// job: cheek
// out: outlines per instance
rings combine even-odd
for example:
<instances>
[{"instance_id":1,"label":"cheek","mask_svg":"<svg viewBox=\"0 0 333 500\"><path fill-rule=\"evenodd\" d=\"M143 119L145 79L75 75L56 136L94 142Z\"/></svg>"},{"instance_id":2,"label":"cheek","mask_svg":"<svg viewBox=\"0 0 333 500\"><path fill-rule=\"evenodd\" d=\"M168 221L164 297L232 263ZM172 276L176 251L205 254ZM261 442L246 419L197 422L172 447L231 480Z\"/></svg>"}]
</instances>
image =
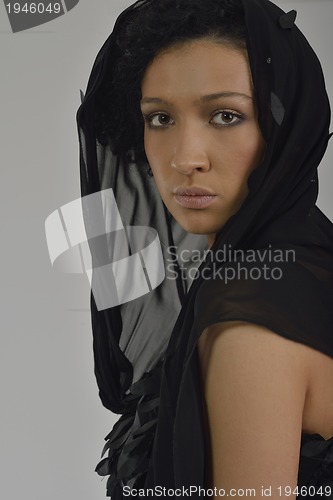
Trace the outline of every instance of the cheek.
<instances>
[{"instance_id":1,"label":"cheek","mask_svg":"<svg viewBox=\"0 0 333 500\"><path fill-rule=\"evenodd\" d=\"M216 170L217 177L216 184L220 186L220 191L226 201L236 210L242 204L248 193L248 179L250 175L259 165L262 159L264 150L264 144L261 138L258 134L250 135L251 131L247 134L242 134L235 140L230 141L228 144L224 143L224 147L220 147L214 159L214 163L219 166Z\"/></svg>"},{"instance_id":2,"label":"cheek","mask_svg":"<svg viewBox=\"0 0 333 500\"><path fill-rule=\"evenodd\" d=\"M145 137L144 143L145 151L148 162L153 174L155 183L160 195L164 202L166 202L166 196L169 191L168 187L170 179L171 169L167 166L169 165L166 152L163 150L162 146L159 141L153 140Z\"/></svg>"},{"instance_id":3,"label":"cheek","mask_svg":"<svg viewBox=\"0 0 333 500\"><path fill-rule=\"evenodd\" d=\"M145 152L151 169L152 169L155 179L168 177L168 173L170 173L170 169L169 166L171 162L170 155L170 147L165 140L161 140L161 138L158 133L154 134L145 134L144 141Z\"/></svg>"},{"instance_id":4,"label":"cheek","mask_svg":"<svg viewBox=\"0 0 333 500\"><path fill-rule=\"evenodd\" d=\"M246 144L244 141L244 149L247 150L246 154L248 155L250 166L252 167L252 171L256 167L262 162L266 148L266 144L261 134L259 127L256 122L251 128L251 132L248 137L248 141Z\"/></svg>"},{"instance_id":5,"label":"cheek","mask_svg":"<svg viewBox=\"0 0 333 500\"><path fill-rule=\"evenodd\" d=\"M230 167L230 174L242 184L246 182L247 179L252 172L262 161L265 148L264 142L259 134L253 133L242 137L234 143L229 152L229 156L230 162L227 163ZM235 148L235 143L238 146Z\"/></svg>"},{"instance_id":6,"label":"cheek","mask_svg":"<svg viewBox=\"0 0 333 500\"><path fill-rule=\"evenodd\" d=\"M146 132L145 131L144 138L144 146L146 155L151 168L153 170L161 155L160 149L158 146L159 141L154 140L150 134Z\"/></svg>"}]
</instances>

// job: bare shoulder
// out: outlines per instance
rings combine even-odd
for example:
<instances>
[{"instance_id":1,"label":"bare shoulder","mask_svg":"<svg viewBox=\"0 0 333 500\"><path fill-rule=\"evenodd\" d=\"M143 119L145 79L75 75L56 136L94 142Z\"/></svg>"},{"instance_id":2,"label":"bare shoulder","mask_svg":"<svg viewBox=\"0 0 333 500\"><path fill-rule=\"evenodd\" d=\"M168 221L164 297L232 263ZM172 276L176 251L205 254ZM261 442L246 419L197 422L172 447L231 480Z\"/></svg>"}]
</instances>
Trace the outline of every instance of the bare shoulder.
<instances>
[{"instance_id":1,"label":"bare shoulder","mask_svg":"<svg viewBox=\"0 0 333 500\"><path fill-rule=\"evenodd\" d=\"M198 349L207 419L208 433L211 451L211 485L227 489L236 488L255 488L258 496L263 485L274 488L278 499L278 486L296 486L298 470L300 441L302 426L303 409L311 375L309 360L309 348L280 336L261 326L242 322L229 322L214 325L205 330L199 340Z\"/></svg>"},{"instance_id":2,"label":"bare shoulder","mask_svg":"<svg viewBox=\"0 0 333 500\"><path fill-rule=\"evenodd\" d=\"M233 359L233 363L240 362L250 364L255 363L255 367L273 367L272 363L277 362L281 368L281 363L289 364L292 360L292 365L303 378L307 378L309 374L309 348L306 346L283 337L262 326L255 324L238 321L229 321L231 322L218 323L213 325L205 330L200 337L198 345L202 367L204 368L205 364L211 356L213 350L219 349L219 346L223 346L223 352L218 354L226 355L227 352L237 354ZM319 353L313 351L318 358Z\"/></svg>"},{"instance_id":3,"label":"bare shoulder","mask_svg":"<svg viewBox=\"0 0 333 500\"><path fill-rule=\"evenodd\" d=\"M297 383L306 388L305 400L303 405L302 428L304 432L321 434L326 440L333 436L333 358L319 351L300 343L289 340L263 327L245 322L228 322L214 325L206 330L202 335L199 341L199 352L202 375L206 380L208 364L211 360L211 355L218 356L221 360L228 357L227 353L232 353L230 370L237 370L236 363L240 363L250 371L252 377L269 375L275 389L281 388L288 375L293 378L289 383Z\"/></svg>"}]
</instances>

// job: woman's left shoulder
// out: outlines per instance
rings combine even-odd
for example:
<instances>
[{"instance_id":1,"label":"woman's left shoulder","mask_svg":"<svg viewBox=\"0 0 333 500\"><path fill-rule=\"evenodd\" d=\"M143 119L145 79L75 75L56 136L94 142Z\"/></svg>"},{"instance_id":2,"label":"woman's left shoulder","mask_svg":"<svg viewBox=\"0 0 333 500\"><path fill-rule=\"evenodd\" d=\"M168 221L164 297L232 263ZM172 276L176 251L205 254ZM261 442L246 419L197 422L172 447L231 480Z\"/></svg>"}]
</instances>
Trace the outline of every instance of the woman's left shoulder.
<instances>
[{"instance_id":1,"label":"woman's left shoulder","mask_svg":"<svg viewBox=\"0 0 333 500\"><path fill-rule=\"evenodd\" d=\"M318 357L318 351L312 349L300 342L294 341L272 331L268 328L258 324L242 321L226 321L217 323L206 328L199 338L198 345L202 368L215 351L221 351L218 355L229 358L227 354L232 355L233 363L239 363L255 370L265 370L272 371L274 367L274 371L285 369L295 370L303 384L307 385L309 375L312 356Z\"/></svg>"},{"instance_id":2,"label":"woman's left shoulder","mask_svg":"<svg viewBox=\"0 0 333 500\"><path fill-rule=\"evenodd\" d=\"M260 488L263 483L278 487L284 484L296 485L297 479L303 411L311 373L307 346L285 338L259 325L236 321L230 321L209 326L202 334L198 343L198 349L203 391L212 455L212 481L215 486L235 488L239 487Z\"/></svg>"}]
</instances>

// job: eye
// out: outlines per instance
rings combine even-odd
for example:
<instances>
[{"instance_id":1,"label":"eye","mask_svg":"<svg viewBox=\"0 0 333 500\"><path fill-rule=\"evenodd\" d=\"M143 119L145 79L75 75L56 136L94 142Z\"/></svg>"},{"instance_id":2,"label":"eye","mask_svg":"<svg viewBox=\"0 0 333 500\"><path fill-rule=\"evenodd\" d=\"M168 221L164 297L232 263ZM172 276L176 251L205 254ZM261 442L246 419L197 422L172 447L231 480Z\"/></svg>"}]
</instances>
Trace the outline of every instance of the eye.
<instances>
[{"instance_id":1,"label":"eye","mask_svg":"<svg viewBox=\"0 0 333 500\"><path fill-rule=\"evenodd\" d=\"M147 125L152 128L163 128L174 124L174 122L170 116L168 114L160 112L155 112L157 113L152 113L148 115L143 115L143 117Z\"/></svg>"},{"instance_id":2,"label":"eye","mask_svg":"<svg viewBox=\"0 0 333 500\"><path fill-rule=\"evenodd\" d=\"M214 124L214 125L223 126L228 126L235 125L240 122L243 118L244 117L240 114L233 111L224 110L216 112L210 122Z\"/></svg>"}]
</instances>

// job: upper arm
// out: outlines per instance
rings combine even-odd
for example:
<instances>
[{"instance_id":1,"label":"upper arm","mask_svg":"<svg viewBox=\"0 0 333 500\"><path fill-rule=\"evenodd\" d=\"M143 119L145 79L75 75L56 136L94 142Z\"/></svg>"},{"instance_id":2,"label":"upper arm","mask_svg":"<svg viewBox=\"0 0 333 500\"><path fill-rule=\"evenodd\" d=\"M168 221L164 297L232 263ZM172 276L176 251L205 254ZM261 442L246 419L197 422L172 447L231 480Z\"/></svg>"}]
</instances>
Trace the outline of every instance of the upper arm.
<instances>
[{"instance_id":1,"label":"upper arm","mask_svg":"<svg viewBox=\"0 0 333 500\"><path fill-rule=\"evenodd\" d=\"M198 349L206 411L211 452L211 485L225 490L255 488L257 497L261 495L261 487L272 487L272 498L281 498L277 487L282 486L296 487L299 461L300 442L303 410L308 378L304 352L305 346L286 339L260 326L241 322L229 322L214 325L205 330L199 340Z\"/></svg>"}]
</instances>

